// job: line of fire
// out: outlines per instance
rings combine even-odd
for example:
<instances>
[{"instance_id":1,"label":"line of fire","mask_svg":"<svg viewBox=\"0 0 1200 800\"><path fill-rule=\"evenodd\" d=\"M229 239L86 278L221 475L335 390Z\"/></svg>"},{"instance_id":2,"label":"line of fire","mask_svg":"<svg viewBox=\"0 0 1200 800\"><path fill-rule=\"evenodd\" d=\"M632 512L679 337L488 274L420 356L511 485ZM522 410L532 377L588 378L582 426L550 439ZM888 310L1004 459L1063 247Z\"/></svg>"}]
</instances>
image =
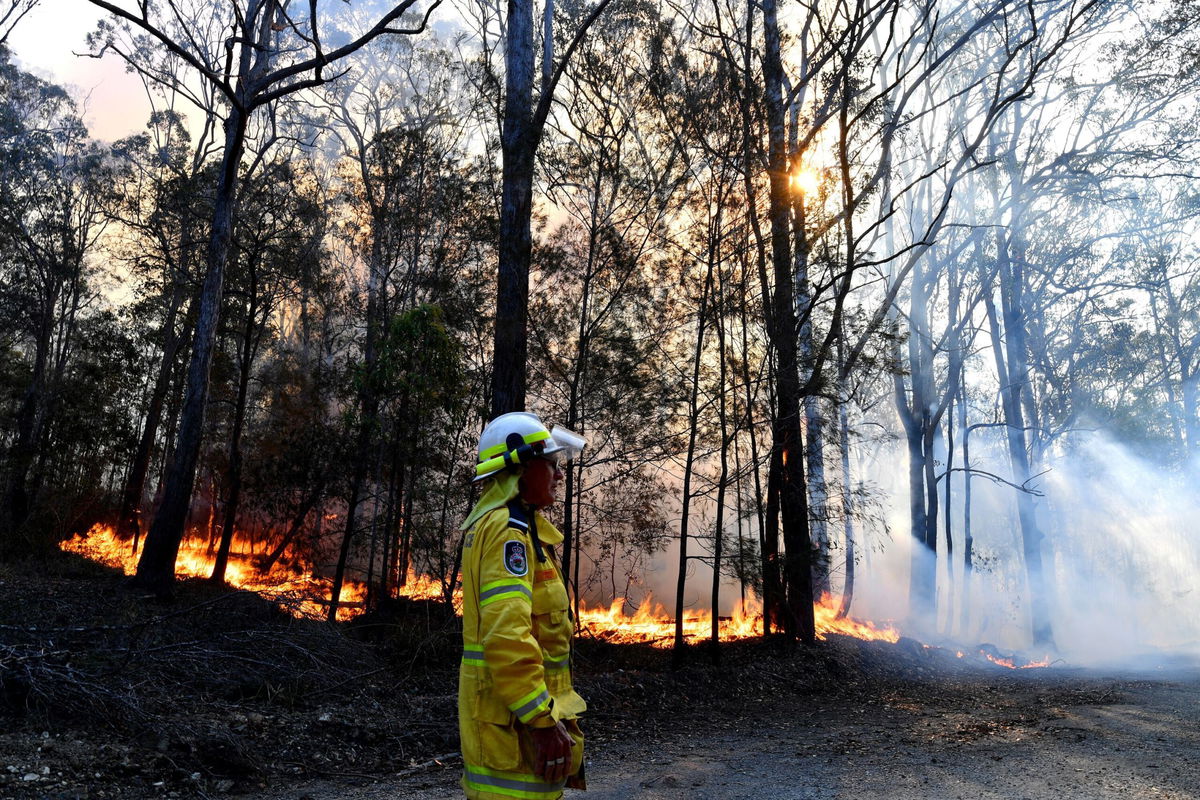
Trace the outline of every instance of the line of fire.
<instances>
[{"instance_id":1,"label":"line of fire","mask_svg":"<svg viewBox=\"0 0 1200 800\"><path fill-rule=\"evenodd\" d=\"M235 536L225 579L231 587L256 592L279 602L282 608L299 617L322 619L328 614L330 579L313 575L311 564L291 553L275 557L264 572L263 563L272 555L269 541L256 546ZM656 647L672 646L676 622L650 594L628 614L626 598L616 598L607 608L579 606L578 623L582 633L608 642L646 643ZM98 525L62 543L62 549L135 575L138 555L129 541L122 541L111 526ZM867 640L897 642L901 635L895 626L856 619L839 614L840 599L825 595L814 609L818 638L836 634ZM718 616L719 641L733 641L763 636L761 602L752 594L744 601L737 601L730 616ZM207 537L189 537L182 542L177 568L179 577L210 578L216 559L216 541ZM409 599L445 602L448 595L456 610L461 604L460 586L447 592L444 583L409 571L396 590L396 596ZM343 584L337 615L344 622L364 612L368 590L364 583L352 580ZM683 619L684 635L689 644L710 638L713 627L712 610L689 611ZM1020 663L992 648L978 650L978 657L1007 668L1049 667L1050 658ZM964 658L964 650L956 650L956 657Z\"/></svg>"}]
</instances>

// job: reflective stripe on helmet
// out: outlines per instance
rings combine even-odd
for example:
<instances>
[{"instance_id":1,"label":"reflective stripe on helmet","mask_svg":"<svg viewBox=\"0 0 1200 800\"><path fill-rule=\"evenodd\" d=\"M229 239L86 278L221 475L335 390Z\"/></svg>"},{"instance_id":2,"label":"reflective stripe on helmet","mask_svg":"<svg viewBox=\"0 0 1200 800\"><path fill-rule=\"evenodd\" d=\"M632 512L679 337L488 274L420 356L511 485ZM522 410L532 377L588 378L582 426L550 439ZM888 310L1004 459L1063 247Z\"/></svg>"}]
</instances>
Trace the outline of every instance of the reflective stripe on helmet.
<instances>
[{"instance_id":1,"label":"reflective stripe on helmet","mask_svg":"<svg viewBox=\"0 0 1200 800\"><path fill-rule=\"evenodd\" d=\"M482 462L490 459L507 451L508 447L506 443L503 442L479 452L479 461ZM550 434L548 430L539 431L523 436L524 443L531 445L537 442L544 441L550 438Z\"/></svg>"},{"instance_id":2,"label":"reflective stripe on helmet","mask_svg":"<svg viewBox=\"0 0 1200 800\"><path fill-rule=\"evenodd\" d=\"M478 464L476 468L476 477L483 477L507 467L515 466L531 459L541 457L540 443L526 444L515 450L506 450L497 455Z\"/></svg>"}]
</instances>

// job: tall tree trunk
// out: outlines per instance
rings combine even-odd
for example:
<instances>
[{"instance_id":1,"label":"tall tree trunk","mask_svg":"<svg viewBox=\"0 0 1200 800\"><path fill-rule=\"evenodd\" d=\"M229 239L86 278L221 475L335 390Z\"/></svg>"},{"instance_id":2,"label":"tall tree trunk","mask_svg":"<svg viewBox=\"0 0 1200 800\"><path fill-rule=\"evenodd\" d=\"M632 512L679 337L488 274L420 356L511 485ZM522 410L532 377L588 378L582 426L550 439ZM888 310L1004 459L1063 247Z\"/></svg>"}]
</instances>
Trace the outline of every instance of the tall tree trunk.
<instances>
[{"instance_id":1,"label":"tall tree trunk","mask_svg":"<svg viewBox=\"0 0 1200 800\"><path fill-rule=\"evenodd\" d=\"M411 466L408 472L407 488L403 493L403 514L401 518L401 534L398 552L397 574L398 585L403 586L407 584L407 579L412 566L412 545L414 505L416 481L416 466Z\"/></svg>"},{"instance_id":2,"label":"tall tree trunk","mask_svg":"<svg viewBox=\"0 0 1200 800\"><path fill-rule=\"evenodd\" d=\"M1182 412L1184 423L1184 433L1186 442L1184 454L1189 458L1193 457L1200 452L1200 418L1197 414L1197 385L1200 379L1191 359L1183 358L1180 365L1181 369L1181 378Z\"/></svg>"},{"instance_id":3,"label":"tall tree trunk","mask_svg":"<svg viewBox=\"0 0 1200 800\"><path fill-rule=\"evenodd\" d=\"M784 598L781 567L778 548L779 534L781 468L779 452L773 448L769 453L765 519L760 542L761 568L763 576L764 634L783 632L783 613Z\"/></svg>"},{"instance_id":4,"label":"tall tree trunk","mask_svg":"<svg viewBox=\"0 0 1200 800\"><path fill-rule=\"evenodd\" d=\"M971 587L973 567L972 493L972 465L970 454L969 438L971 429L968 425L966 402L967 397L964 382L960 382L958 389L958 404L959 427L962 434L962 458L964 479L963 494L963 562L960 592L962 597L960 619L960 628L962 635L966 635L968 626L971 601Z\"/></svg>"},{"instance_id":5,"label":"tall tree trunk","mask_svg":"<svg viewBox=\"0 0 1200 800\"><path fill-rule=\"evenodd\" d=\"M20 532L29 513L29 502L27 485L28 475L35 459L44 413L47 374L51 345L51 330L49 309L43 309L41 322L35 345L34 362L30 383L23 396L17 419L15 440L8 454L8 474L5 488L3 514L0 525L4 538L0 543L0 551L8 555L30 553L30 544Z\"/></svg>"},{"instance_id":6,"label":"tall tree trunk","mask_svg":"<svg viewBox=\"0 0 1200 800\"><path fill-rule=\"evenodd\" d=\"M174 459L166 481L163 499L147 537L133 582L137 586L151 590L161 597L169 596L173 585L175 565L188 514L202 440L209 385L210 370L223 297L223 280L232 235L239 166L245 143L247 119L243 111L235 107L231 109L225 123L225 145L215 198L206 274L201 293L195 334L188 372L186 393Z\"/></svg>"},{"instance_id":7,"label":"tall tree trunk","mask_svg":"<svg viewBox=\"0 0 1200 800\"><path fill-rule=\"evenodd\" d=\"M183 275L178 273L173 276L171 293L166 316L162 329L164 346L147 409L143 429L122 494L122 504L118 519L118 536L133 539L136 552L136 541L142 531L141 518L146 482L165 403L170 388L171 378L179 352L191 333L191 325L186 322L182 330L175 331L177 313L186 295L187 283ZM191 315L185 313L185 321Z\"/></svg>"},{"instance_id":8,"label":"tall tree trunk","mask_svg":"<svg viewBox=\"0 0 1200 800\"><path fill-rule=\"evenodd\" d=\"M784 623L789 634L811 644L815 642L810 539L808 529L807 489L804 464L805 456L801 433L801 400L796 338L798 329L793 299L792 252L789 229L790 205L783 88L783 70L776 0L763 0L765 46L763 66L768 125L769 153L771 242L774 285L771 336L778 360L777 377L778 404L773 429L774 448L780 455L780 507L785 553L783 574L786 596Z\"/></svg>"},{"instance_id":9,"label":"tall tree trunk","mask_svg":"<svg viewBox=\"0 0 1200 800\"><path fill-rule=\"evenodd\" d=\"M909 329L906 360L911 397L905 387L904 375L897 373L893 376L896 405L905 430L908 456L910 523L911 527L910 616L914 621L935 620L936 607L937 521L938 492L935 469L933 408L934 354L929 319L929 307L938 271L926 259L913 269L908 316Z\"/></svg>"},{"instance_id":10,"label":"tall tree trunk","mask_svg":"<svg viewBox=\"0 0 1200 800\"><path fill-rule=\"evenodd\" d=\"M256 351L255 334L257 307L257 292L252 279L246 324L244 328L233 426L229 446L229 465L227 475L227 495L224 509L221 540L210 579L213 583L223 584L234 534L242 486L242 460L241 441L245 421L249 381L253 362Z\"/></svg>"},{"instance_id":11,"label":"tall tree trunk","mask_svg":"<svg viewBox=\"0 0 1200 800\"><path fill-rule=\"evenodd\" d=\"M729 435L726 402L727 380L727 368L725 348L725 283L718 269L719 293L715 303L716 326L718 347L718 410L720 441L719 468L714 529L713 575L710 607L712 624L711 628L712 660L714 664L719 663L719 619L721 574L723 554L726 486L728 477L728 461L727 452L731 439Z\"/></svg>"},{"instance_id":12,"label":"tall tree trunk","mask_svg":"<svg viewBox=\"0 0 1200 800\"><path fill-rule=\"evenodd\" d=\"M828 494L824 462L824 423L820 396L813 391L803 397L805 424L805 456L808 470L807 481L810 532L817 558L813 561L813 593L816 598L829 592L830 545L828 531ZM809 247L806 229L805 193L797 188L792 194L795 272L796 312L799 316L798 359L803 383L816 384L813 318L813 300L809 277Z\"/></svg>"},{"instance_id":13,"label":"tall tree trunk","mask_svg":"<svg viewBox=\"0 0 1200 800\"><path fill-rule=\"evenodd\" d=\"M1026 440L1025 416L1023 410L1023 393L1028 391L1028 371L1024 313L1024 265L1022 252L1013 257L1011 238L1015 233L1001 229L996 233L1007 373L1002 373L1001 389L1007 444L1015 482L1023 486L1032 477ZM1054 647L1042 553L1043 536L1037 524L1033 498L1028 492L1020 491L1016 497L1028 585L1034 647Z\"/></svg>"},{"instance_id":14,"label":"tall tree trunk","mask_svg":"<svg viewBox=\"0 0 1200 800\"><path fill-rule=\"evenodd\" d=\"M571 461L564 465L565 471L563 501L563 533L564 537L562 547L562 573L569 590L578 591L578 587L572 586L571 573L571 567L575 542L575 509L574 498L576 465ZM568 426L572 430L576 429L572 426Z\"/></svg>"},{"instance_id":15,"label":"tall tree trunk","mask_svg":"<svg viewBox=\"0 0 1200 800\"><path fill-rule=\"evenodd\" d=\"M838 369L838 436L841 471L841 509L843 521L844 545L844 580L841 598L837 616L843 618L848 616L853 599L855 585L856 551L853 520L853 505L848 408L850 401L849 381L844 366L844 337L839 337L837 347Z\"/></svg>"},{"instance_id":16,"label":"tall tree trunk","mask_svg":"<svg viewBox=\"0 0 1200 800\"><path fill-rule=\"evenodd\" d=\"M534 75L533 0L508 0L505 40L506 85L504 117L501 140L502 174L499 259L493 354L492 392L492 417L526 408L527 319L531 241L532 190L536 142L532 108Z\"/></svg>"},{"instance_id":17,"label":"tall tree trunk","mask_svg":"<svg viewBox=\"0 0 1200 800\"><path fill-rule=\"evenodd\" d=\"M378 338L381 333L384 284L381 249L382 245L377 235L372 246L373 250L369 269L366 335L364 347L364 372L358 400L360 415L354 450L354 464L347 503L346 522L339 548L327 617L329 622L335 622L348 559L355 534L359 507L371 462L372 440L378 415L378 398L374 388L374 377L377 355Z\"/></svg>"},{"instance_id":18,"label":"tall tree trunk","mask_svg":"<svg viewBox=\"0 0 1200 800\"><path fill-rule=\"evenodd\" d=\"M588 263L581 293L581 306L577 330L577 355L569 392L566 425L568 429L582 434L586 432L586 426L582 425L583 412L582 405L587 363L590 356L590 344L589 323L591 295L592 269L596 244L596 201L592 205L592 225L589 231ZM563 519L562 572L568 584L572 583L570 576L573 557L572 549L577 543L575 539L576 509L581 506L576 500L576 473L581 469L581 465L573 461L566 464ZM575 586L576 598L579 587Z\"/></svg>"},{"instance_id":19,"label":"tall tree trunk","mask_svg":"<svg viewBox=\"0 0 1200 800\"><path fill-rule=\"evenodd\" d=\"M953 482L955 450L954 439L956 400L959 394L958 388L961 382L965 343L962 334L964 320L960 319L962 290L956 259L951 258L948 263L948 332L947 342L949 350L948 386L946 392L947 412L946 417L946 454L943 514L945 533L947 571L950 579L947 594L949 610L946 616L948 633L953 635L956 617L954 599L956 594L954 584L955 572L953 527ZM965 602L960 579L958 590L959 602Z\"/></svg>"},{"instance_id":20,"label":"tall tree trunk","mask_svg":"<svg viewBox=\"0 0 1200 800\"><path fill-rule=\"evenodd\" d=\"M703 358L703 344L708 314L708 301L711 293L715 257L711 250L713 236L710 232L710 250L704 283L698 305L697 322L688 411L688 444L684 467L679 543L678 570L675 603L675 622L673 662L676 666L681 665L686 644L683 631L686 585L688 562L689 527L692 493L691 487L698 433L700 375Z\"/></svg>"}]
</instances>

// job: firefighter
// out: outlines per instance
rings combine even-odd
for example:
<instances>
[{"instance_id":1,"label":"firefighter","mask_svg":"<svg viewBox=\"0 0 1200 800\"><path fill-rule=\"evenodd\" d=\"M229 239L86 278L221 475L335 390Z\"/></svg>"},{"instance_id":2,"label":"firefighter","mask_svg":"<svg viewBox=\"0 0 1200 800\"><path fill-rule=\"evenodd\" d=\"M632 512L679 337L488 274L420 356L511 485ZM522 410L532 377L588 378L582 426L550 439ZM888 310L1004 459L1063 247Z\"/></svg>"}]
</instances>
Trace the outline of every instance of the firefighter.
<instances>
[{"instance_id":1,"label":"firefighter","mask_svg":"<svg viewBox=\"0 0 1200 800\"><path fill-rule=\"evenodd\" d=\"M463 524L463 652L459 683L459 724L464 766L463 787L470 800L498 800L515 797L530 800L556 800L566 787L584 789L582 735L577 719L587 706L573 688L570 667L570 641L574 626L565 585L554 551L564 537L539 511L553 504L562 473L559 465L580 452L585 440L561 428L549 431L534 413L514 412L493 419L481 434L475 480L484 482L481 498Z\"/></svg>"}]
</instances>

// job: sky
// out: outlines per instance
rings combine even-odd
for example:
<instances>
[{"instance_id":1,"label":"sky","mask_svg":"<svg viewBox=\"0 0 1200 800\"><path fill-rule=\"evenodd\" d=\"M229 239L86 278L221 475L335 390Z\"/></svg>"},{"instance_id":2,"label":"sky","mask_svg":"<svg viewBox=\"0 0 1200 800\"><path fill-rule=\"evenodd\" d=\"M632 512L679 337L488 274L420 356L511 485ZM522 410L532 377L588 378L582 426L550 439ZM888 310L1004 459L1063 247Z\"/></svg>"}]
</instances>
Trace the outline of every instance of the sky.
<instances>
[{"instance_id":1,"label":"sky","mask_svg":"<svg viewBox=\"0 0 1200 800\"><path fill-rule=\"evenodd\" d=\"M17 25L8 42L19 67L67 89L78 102L92 138L111 142L142 130L147 122L151 108L141 81L126 70L124 63L113 54L100 60L76 54L87 52L86 39L104 13L86 0L43 0ZM438 35L448 40L458 31L460 24L449 6L444 4L432 26Z\"/></svg>"},{"instance_id":2,"label":"sky","mask_svg":"<svg viewBox=\"0 0 1200 800\"><path fill-rule=\"evenodd\" d=\"M100 60L74 55L86 51L85 38L94 28L101 12L85 0L43 0L17 26L10 38L9 44L17 62L23 69L67 88L80 103L84 118L92 135L97 139L112 141L140 130L148 118L149 107L141 83L134 75L127 73L119 59L110 56Z\"/></svg>"}]
</instances>

